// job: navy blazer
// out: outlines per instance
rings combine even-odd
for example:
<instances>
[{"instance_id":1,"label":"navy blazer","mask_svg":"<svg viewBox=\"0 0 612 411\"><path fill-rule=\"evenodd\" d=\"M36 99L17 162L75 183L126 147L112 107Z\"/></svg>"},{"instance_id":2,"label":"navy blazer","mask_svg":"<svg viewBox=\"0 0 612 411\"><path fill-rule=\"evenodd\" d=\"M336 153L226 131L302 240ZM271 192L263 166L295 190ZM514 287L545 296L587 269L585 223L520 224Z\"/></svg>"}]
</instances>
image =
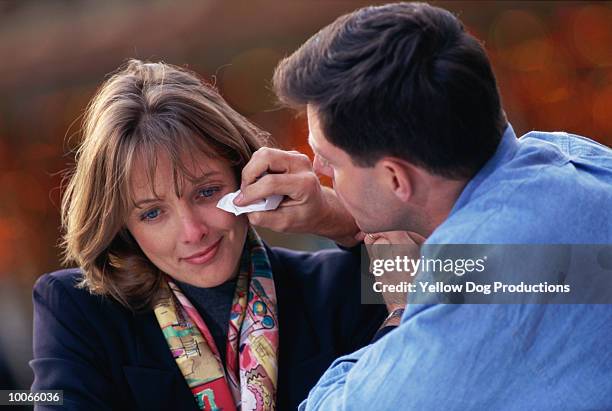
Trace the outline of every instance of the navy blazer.
<instances>
[{"instance_id":1,"label":"navy blazer","mask_svg":"<svg viewBox=\"0 0 612 411\"><path fill-rule=\"evenodd\" d=\"M74 286L81 274L77 268L42 275L34 287L34 358L30 363L35 375L32 390L64 389L64 409L94 409L197 410L194 398L172 356L153 312L135 314L111 299L93 295ZM365 305L360 304L359 251L328 250L312 253L296 252L278 248L267 248L273 271L278 303L279 327L279 346L277 410L294 410L335 358L354 351L369 343L386 314L385 306Z\"/></svg>"}]
</instances>

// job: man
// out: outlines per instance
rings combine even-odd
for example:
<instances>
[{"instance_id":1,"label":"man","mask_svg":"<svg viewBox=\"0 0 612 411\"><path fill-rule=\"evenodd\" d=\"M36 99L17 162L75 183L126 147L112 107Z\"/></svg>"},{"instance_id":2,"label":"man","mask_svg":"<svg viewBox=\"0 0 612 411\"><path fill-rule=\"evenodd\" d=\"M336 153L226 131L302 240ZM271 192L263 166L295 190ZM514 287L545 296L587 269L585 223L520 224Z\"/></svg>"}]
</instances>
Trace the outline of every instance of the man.
<instances>
[{"instance_id":1,"label":"man","mask_svg":"<svg viewBox=\"0 0 612 411\"><path fill-rule=\"evenodd\" d=\"M315 153L313 169L303 154L270 149L259 150L243 173L243 195L235 202L241 206L273 193L288 196L278 211L250 214L251 223L279 230L322 234L344 245L353 245L367 233L400 230L410 231L426 238L428 244L612 244L612 151L590 140L564 133L530 133L518 140L503 111L494 75L482 45L447 11L426 4L402 3L361 9L341 17L315 35L276 68L273 87L283 103L306 112L310 132L309 141ZM607 346L612 339L612 308L608 305L408 305L397 328L376 342L334 362L301 405L301 410L496 409L612 409L612 353ZM332 177L335 193L319 186L313 170ZM543 264L555 263L541 258Z\"/></svg>"}]
</instances>

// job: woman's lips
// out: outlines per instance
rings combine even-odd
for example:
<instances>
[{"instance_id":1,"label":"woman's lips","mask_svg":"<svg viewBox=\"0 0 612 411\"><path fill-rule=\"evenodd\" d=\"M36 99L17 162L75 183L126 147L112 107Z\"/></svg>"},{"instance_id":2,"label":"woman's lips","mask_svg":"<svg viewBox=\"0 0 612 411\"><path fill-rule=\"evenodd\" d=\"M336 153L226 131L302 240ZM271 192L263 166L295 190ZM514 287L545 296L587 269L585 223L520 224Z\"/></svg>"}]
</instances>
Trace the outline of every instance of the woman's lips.
<instances>
[{"instance_id":1,"label":"woman's lips","mask_svg":"<svg viewBox=\"0 0 612 411\"><path fill-rule=\"evenodd\" d=\"M216 243L201 252L186 258L183 258L183 262L184 261L191 264L202 264L206 263L216 256L221 240L220 238Z\"/></svg>"}]
</instances>

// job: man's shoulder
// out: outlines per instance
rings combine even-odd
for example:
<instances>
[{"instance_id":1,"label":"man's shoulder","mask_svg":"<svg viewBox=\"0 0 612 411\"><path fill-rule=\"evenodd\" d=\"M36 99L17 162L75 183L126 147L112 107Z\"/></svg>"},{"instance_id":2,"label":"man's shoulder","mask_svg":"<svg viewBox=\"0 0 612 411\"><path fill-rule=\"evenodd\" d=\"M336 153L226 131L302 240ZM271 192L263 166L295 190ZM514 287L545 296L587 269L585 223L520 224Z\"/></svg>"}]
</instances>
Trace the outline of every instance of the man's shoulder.
<instances>
[{"instance_id":1,"label":"man's shoulder","mask_svg":"<svg viewBox=\"0 0 612 411\"><path fill-rule=\"evenodd\" d=\"M520 138L520 142L528 145L538 141L553 144L561 152L572 158L585 156L584 157L603 155L612 158L612 149L587 137L575 134L560 131L552 132L532 131L527 133Z\"/></svg>"},{"instance_id":2,"label":"man's shoulder","mask_svg":"<svg viewBox=\"0 0 612 411\"><path fill-rule=\"evenodd\" d=\"M504 171L510 171L516 174L526 175L532 179L544 178L555 179L559 183L566 182L571 185L572 180L584 177L591 177L603 184L612 184L612 149L584 136L563 132L549 132L533 131L526 134L519 139L518 149L513 159L501 167L498 171L503 175Z\"/></svg>"},{"instance_id":3,"label":"man's shoulder","mask_svg":"<svg viewBox=\"0 0 612 411\"><path fill-rule=\"evenodd\" d=\"M601 229L612 216L608 206L612 200L612 150L584 137L558 132L551 133L531 132L522 137L518 149L511 159L496 167L469 195L469 199L450 215L448 219L435 231L433 240L437 243L455 242L464 243L551 243L609 242L611 233Z\"/></svg>"}]
</instances>

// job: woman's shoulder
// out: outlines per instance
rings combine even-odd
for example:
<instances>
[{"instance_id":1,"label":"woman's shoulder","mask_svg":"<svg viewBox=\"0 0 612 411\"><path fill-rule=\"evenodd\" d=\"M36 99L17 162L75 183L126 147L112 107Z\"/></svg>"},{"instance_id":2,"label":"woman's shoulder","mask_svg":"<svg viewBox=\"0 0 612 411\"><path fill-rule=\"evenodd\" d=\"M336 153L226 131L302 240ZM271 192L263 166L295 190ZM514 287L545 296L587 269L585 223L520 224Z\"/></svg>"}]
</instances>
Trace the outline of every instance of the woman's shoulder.
<instances>
[{"instance_id":1,"label":"woman's shoulder","mask_svg":"<svg viewBox=\"0 0 612 411\"><path fill-rule=\"evenodd\" d=\"M82 271L78 269L65 269L42 275L37 281L33 290L34 331L36 343L36 357L44 357L48 355L45 350L54 345L50 342L62 341L63 346L72 348L74 352L82 350L96 354L96 358L103 358L108 350L115 352L123 352L122 346L133 339L132 334L137 318L128 310L111 298L90 293L88 289L80 286L83 275Z\"/></svg>"},{"instance_id":2,"label":"woman's shoulder","mask_svg":"<svg viewBox=\"0 0 612 411\"><path fill-rule=\"evenodd\" d=\"M46 273L39 277L34 286L34 289L41 291L46 289L59 287L64 288L71 288L76 287L83 277L81 269L75 268L68 268Z\"/></svg>"},{"instance_id":3,"label":"woman's shoulder","mask_svg":"<svg viewBox=\"0 0 612 411\"><path fill-rule=\"evenodd\" d=\"M280 271L287 275L292 277L297 281L301 280L306 281L312 280L316 277L323 277L336 280L346 279L359 276L360 260L360 255L359 250L327 249L311 252L291 250L279 247L267 247L268 253L274 274Z\"/></svg>"},{"instance_id":4,"label":"woman's shoulder","mask_svg":"<svg viewBox=\"0 0 612 411\"><path fill-rule=\"evenodd\" d=\"M314 252L295 251L277 247L271 247L268 251L275 283L280 292L294 295L298 293L307 297L317 295L317 301L326 302L347 300L347 296L357 296L355 303L359 304L360 272L360 253L338 249L327 249Z\"/></svg>"},{"instance_id":5,"label":"woman's shoulder","mask_svg":"<svg viewBox=\"0 0 612 411\"><path fill-rule=\"evenodd\" d=\"M281 313L286 312L300 312L309 320L303 322L310 332L314 330L321 346L332 346L336 348L335 357L355 350L368 343L387 314L385 305L361 304L361 260L360 247L347 250L341 249L328 249L315 252L295 251L274 247L267 252L270 258ZM290 329L300 328L292 325Z\"/></svg>"},{"instance_id":6,"label":"woman's shoulder","mask_svg":"<svg viewBox=\"0 0 612 411\"><path fill-rule=\"evenodd\" d=\"M82 271L78 268L70 268L55 271L44 274L38 278L34 285L34 295L46 297L51 297L55 295L62 295L69 297L80 299L90 299L94 296L88 292L88 290L80 286L83 276Z\"/></svg>"},{"instance_id":7,"label":"woman's shoulder","mask_svg":"<svg viewBox=\"0 0 612 411\"><path fill-rule=\"evenodd\" d=\"M70 268L55 271L44 274L35 282L33 289L33 299L35 305L42 305L53 311L62 312L63 315L67 315L71 311L79 311L82 313L86 312L90 315L104 315L110 308L115 312L119 304L106 297L90 293L86 287L81 286L83 275L82 271L78 268Z\"/></svg>"}]
</instances>

